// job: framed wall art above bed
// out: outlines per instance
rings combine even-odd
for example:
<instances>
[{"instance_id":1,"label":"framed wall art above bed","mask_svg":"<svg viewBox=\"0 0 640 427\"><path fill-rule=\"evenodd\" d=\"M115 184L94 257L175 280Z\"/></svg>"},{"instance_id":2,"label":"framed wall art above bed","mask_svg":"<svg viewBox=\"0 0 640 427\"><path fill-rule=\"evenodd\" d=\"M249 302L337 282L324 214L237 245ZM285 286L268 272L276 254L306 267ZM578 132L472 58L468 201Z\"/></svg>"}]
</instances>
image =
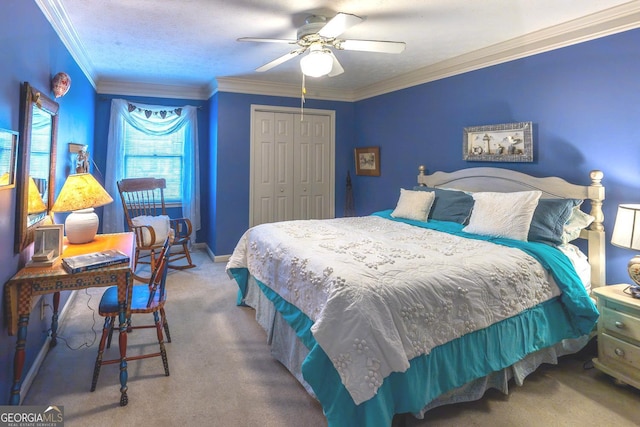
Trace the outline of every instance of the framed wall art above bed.
<instances>
[{"instance_id":1,"label":"framed wall art above bed","mask_svg":"<svg viewBox=\"0 0 640 427\"><path fill-rule=\"evenodd\" d=\"M468 127L464 127L463 148L463 159L467 161L517 162L533 162L533 153L532 122L519 122L513 123Z\"/></svg>"}]
</instances>

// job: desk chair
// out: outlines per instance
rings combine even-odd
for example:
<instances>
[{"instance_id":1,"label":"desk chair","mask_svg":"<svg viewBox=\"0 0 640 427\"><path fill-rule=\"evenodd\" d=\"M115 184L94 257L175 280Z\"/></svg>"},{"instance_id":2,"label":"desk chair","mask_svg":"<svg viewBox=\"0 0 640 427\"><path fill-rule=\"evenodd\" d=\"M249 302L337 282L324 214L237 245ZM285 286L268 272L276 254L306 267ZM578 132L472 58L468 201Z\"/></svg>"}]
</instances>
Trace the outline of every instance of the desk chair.
<instances>
[{"instance_id":1,"label":"desk chair","mask_svg":"<svg viewBox=\"0 0 640 427\"><path fill-rule=\"evenodd\" d=\"M128 332L134 329L155 328L160 352L131 356L127 355L127 361L136 360L158 356L162 358L165 374L169 376L168 361L163 336L163 328L167 336L167 341L171 342L168 324L164 309L167 295L165 289L166 278L170 248L170 239L167 238L161 248L148 284L134 285L132 289L132 295L130 305L131 315L138 314L153 314L154 323L136 326L131 324L131 318L128 319ZM118 297L118 291L117 286L111 286L103 293L99 306L99 314L105 318L102 335L100 341L92 379L91 392L95 390L102 365L119 363L121 359L102 360L106 343L109 348L116 319L119 314Z\"/></svg>"},{"instance_id":2,"label":"desk chair","mask_svg":"<svg viewBox=\"0 0 640 427\"><path fill-rule=\"evenodd\" d=\"M135 274L135 269L139 263L144 264L150 264L151 271L153 271L157 254L168 235L173 237L172 246L182 246L181 250L173 252L169 264L169 268L176 269L192 268L196 266L192 261L189 247L192 230L192 225L189 219L185 218L171 219L167 216L164 195L167 181L163 178L135 178L119 180L117 184L123 206L128 229L136 234L136 247L134 263L134 275L137 280L145 282L149 279ZM186 259L186 264L175 262L182 259Z\"/></svg>"}]
</instances>

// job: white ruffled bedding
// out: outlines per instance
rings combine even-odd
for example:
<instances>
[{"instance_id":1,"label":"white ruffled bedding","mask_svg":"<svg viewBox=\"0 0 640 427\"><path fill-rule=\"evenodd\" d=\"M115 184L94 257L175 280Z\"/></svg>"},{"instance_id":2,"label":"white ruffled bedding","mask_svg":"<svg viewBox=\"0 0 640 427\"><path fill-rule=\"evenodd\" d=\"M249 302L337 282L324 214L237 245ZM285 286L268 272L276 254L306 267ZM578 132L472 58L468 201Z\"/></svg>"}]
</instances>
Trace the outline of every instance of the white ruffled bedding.
<instances>
[{"instance_id":1,"label":"white ruffled bedding","mask_svg":"<svg viewBox=\"0 0 640 427\"><path fill-rule=\"evenodd\" d=\"M469 239L372 216L315 221L292 221L261 225L248 230L238 244L226 268L248 268L250 274L304 312L314 323L312 330L315 339L330 358L356 405L375 395L384 378L392 372L405 372L412 358L430 352L434 347L473 331L481 329L558 295L560 291L545 269L532 257L519 250L480 240Z\"/></svg>"}]
</instances>

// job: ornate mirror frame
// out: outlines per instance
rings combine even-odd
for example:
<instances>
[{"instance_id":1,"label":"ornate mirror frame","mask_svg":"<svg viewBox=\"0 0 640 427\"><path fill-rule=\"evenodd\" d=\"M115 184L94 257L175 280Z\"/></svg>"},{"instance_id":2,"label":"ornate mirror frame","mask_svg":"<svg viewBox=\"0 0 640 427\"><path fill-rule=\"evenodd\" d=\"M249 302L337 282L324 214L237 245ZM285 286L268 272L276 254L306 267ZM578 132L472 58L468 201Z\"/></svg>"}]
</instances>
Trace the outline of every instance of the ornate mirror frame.
<instances>
[{"instance_id":1,"label":"ornate mirror frame","mask_svg":"<svg viewBox=\"0 0 640 427\"><path fill-rule=\"evenodd\" d=\"M27 81L21 84L20 111L21 142L19 146L16 185L17 189L16 202L17 207L15 222L16 226L15 239L15 253L20 252L33 242L35 230L38 226L50 221L50 209L54 203L55 181L55 172L57 137L58 117L59 104L47 96L44 92L32 87ZM47 195L42 199L47 209L38 215L29 214L29 189L32 184L30 166L31 162L32 144L34 118L33 113L35 108L51 116L49 156L46 187L40 191Z\"/></svg>"}]
</instances>

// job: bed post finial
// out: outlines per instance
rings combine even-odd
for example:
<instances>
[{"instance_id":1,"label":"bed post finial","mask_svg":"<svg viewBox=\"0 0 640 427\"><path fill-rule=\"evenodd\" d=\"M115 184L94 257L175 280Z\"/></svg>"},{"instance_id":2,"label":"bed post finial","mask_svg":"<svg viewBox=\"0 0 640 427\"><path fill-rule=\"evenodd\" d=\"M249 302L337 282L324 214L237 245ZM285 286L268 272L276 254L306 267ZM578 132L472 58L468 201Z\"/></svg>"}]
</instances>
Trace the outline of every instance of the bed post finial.
<instances>
[{"instance_id":1,"label":"bed post finial","mask_svg":"<svg viewBox=\"0 0 640 427\"><path fill-rule=\"evenodd\" d=\"M603 200L605 199L605 190L601 182L604 175L601 170L593 170L590 172L591 184L588 190L589 199L591 200L591 210L590 214L595 218L589 229L599 231L604 231L603 220L604 222L604 215L602 209Z\"/></svg>"},{"instance_id":2,"label":"bed post finial","mask_svg":"<svg viewBox=\"0 0 640 427\"><path fill-rule=\"evenodd\" d=\"M422 180L426 177L425 172L426 172L426 168L424 165L420 165L418 169L419 169L419 173L417 179L418 185L422 186L426 186L426 183Z\"/></svg>"}]
</instances>

